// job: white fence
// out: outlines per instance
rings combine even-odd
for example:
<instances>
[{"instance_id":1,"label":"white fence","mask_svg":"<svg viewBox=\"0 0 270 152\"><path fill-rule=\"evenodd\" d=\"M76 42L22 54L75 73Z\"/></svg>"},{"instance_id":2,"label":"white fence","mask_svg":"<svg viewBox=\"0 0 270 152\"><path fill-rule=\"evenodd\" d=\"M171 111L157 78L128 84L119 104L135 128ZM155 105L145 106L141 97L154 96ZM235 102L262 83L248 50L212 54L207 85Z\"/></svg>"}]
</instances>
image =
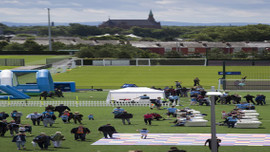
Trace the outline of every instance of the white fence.
<instances>
[{"instance_id":1,"label":"white fence","mask_svg":"<svg viewBox=\"0 0 270 152\"><path fill-rule=\"evenodd\" d=\"M153 104L149 103L138 103L124 102L112 103L108 103L105 101L29 101L25 100L27 101L0 101L0 107L45 107L49 105L57 106L61 104L63 104L70 107L108 107L127 106L136 106L149 107ZM171 105L168 103L163 103L162 106L168 107Z\"/></svg>"}]
</instances>

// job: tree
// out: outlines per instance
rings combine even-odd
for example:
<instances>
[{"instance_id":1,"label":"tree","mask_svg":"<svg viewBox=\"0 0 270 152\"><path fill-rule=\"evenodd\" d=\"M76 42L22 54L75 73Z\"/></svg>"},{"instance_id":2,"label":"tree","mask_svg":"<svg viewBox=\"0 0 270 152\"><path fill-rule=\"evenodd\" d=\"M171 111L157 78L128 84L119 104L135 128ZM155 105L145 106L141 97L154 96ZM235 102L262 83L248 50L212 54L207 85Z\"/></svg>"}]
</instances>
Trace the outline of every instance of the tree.
<instances>
[{"instance_id":1,"label":"tree","mask_svg":"<svg viewBox=\"0 0 270 152\"><path fill-rule=\"evenodd\" d=\"M43 48L38 44L34 41L32 40L26 40L23 44L24 50L27 51L42 51Z\"/></svg>"},{"instance_id":2,"label":"tree","mask_svg":"<svg viewBox=\"0 0 270 152\"><path fill-rule=\"evenodd\" d=\"M0 51L2 51L4 47L8 45L8 42L4 41L0 41Z\"/></svg>"},{"instance_id":3,"label":"tree","mask_svg":"<svg viewBox=\"0 0 270 152\"><path fill-rule=\"evenodd\" d=\"M132 58L130 53L126 51L122 51L118 53L118 58L124 58L129 59L127 58Z\"/></svg>"},{"instance_id":4,"label":"tree","mask_svg":"<svg viewBox=\"0 0 270 152\"><path fill-rule=\"evenodd\" d=\"M78 51L75 55L80 58L94 58L95 57L94 54L93 48L92 50L90 47L81 47L79 53Z\"/></svg>"},{"instance_id":5,"label":"tree","mask_svg":"<svg viewBox=\"0 0 270 152\"><path fill-rule=\"evenodd\" d=\"M209 49L207 55L207 59L231 59L231 55L229 54L225 54L223 50L219 48L214 48L210 50Z\"/></svg>"},{"instance_id":6,"label":"tree","mask_svg":"<svg viewBox=\"0 0 270 152\"><path fill-rule=\"evenodd\" d=\"M24 51L23 45L18 43L10 43L4 47L3 50L6 51Z\"/></svg>"},{"instance_id":7,"label":"tree","mask_svg":"<svg viewBox=\"0 0 270 152\"><path fill-rule=\"evenodd\" d=\"M233 54L235 58L243 58L243 59L248 57L248 54L247 53L243 51L238 51L240 52L236 52Z\"/></svg>"},{"instance_id":8,"label":"tree","mask_svg":"<svg viewBox=\"0 0 270 152\"><path fill-rule=\"evenodd\" d=\"M53 50L56 51L63 49L67 48L66 47L66 46L64 43L60 42L53 42L52 45Z\"/></svg>"},{"instance_id":9,"label":"tree","mask_svg":"<svg viewBox=\"0 0 270 152\"><path fill-rule=\"evenodd\" d=\"M97 35L101 34L101 33L100 29L95 26L91 26L83 25L75 23L71 23L70 26L70 31L69 31L71 35L86 36L93 35Z\"/></svg>"}]
</instances>

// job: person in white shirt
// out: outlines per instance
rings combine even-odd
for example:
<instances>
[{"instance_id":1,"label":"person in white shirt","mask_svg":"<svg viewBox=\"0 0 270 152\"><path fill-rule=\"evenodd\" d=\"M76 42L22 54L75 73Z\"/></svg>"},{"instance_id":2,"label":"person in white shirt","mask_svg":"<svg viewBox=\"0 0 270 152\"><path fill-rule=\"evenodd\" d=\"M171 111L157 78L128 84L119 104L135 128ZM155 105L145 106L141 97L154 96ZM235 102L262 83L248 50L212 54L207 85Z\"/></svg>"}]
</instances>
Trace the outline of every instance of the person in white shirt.
<instances>
[{"instance_id":1,"label":"person in white shirt","mask_svg":"<svg viewBox=\"0 0 270 152\"><path fill-rule=\"evenodd\" d=\"M30 119L31 119L33 123L33 125L37 125L35 124L40 125L41 117L42 119L42 114L35 112L33 113L32 113L26 116L28 117L25 118Z\"/></svg>"}]
</instances>

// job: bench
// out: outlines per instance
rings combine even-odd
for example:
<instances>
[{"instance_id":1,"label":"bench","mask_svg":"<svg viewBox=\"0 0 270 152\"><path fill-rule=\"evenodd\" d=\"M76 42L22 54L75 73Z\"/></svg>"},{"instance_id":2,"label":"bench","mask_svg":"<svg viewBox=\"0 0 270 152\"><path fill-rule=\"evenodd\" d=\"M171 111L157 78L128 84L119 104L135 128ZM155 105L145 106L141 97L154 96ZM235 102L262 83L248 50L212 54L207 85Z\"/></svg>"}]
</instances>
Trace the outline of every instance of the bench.
<instances>
[{"instance_id":1,"label":"bench","mask_svg":"<svg viewBox=\"0 0 270 152\"><path fill-rule=\"evenodd\" d=\"M245 122L241 121L243 122L237 122L235 125L236 128L259 128L259 127L262 123L259 121L243 121Z\"/></svg>"},{"instance_id":2,"label":"bench","mask_svg":"<svg viewBox=\"0 0 270 152\"><path fill-rule=\"evenodd\" d=\"M209 121L202 119L195 120L197 119L192 119L192 121L186 121L185 126L192 127L202 127L207 126L207 122Z\"/></svg>"}]
</instances>

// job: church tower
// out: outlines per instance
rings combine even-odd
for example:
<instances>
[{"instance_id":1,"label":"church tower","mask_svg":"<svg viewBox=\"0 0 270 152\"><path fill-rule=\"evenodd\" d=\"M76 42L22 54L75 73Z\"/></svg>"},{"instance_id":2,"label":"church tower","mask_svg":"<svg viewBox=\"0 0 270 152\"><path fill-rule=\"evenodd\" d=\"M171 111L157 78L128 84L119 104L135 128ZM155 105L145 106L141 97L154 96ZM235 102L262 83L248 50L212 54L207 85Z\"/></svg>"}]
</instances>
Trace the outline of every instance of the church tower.
<instances>
[{"instance_id":1,"label":"church tower","mask_svg":"<svg viewBox=\"0 0 270 152\"><path fill-rule=\"evenodd\" d=\"M152 10L150 10L148 18L149 21L154 22L155 22L154 16L153 15Z\"/></svg>"}]
</instances>

